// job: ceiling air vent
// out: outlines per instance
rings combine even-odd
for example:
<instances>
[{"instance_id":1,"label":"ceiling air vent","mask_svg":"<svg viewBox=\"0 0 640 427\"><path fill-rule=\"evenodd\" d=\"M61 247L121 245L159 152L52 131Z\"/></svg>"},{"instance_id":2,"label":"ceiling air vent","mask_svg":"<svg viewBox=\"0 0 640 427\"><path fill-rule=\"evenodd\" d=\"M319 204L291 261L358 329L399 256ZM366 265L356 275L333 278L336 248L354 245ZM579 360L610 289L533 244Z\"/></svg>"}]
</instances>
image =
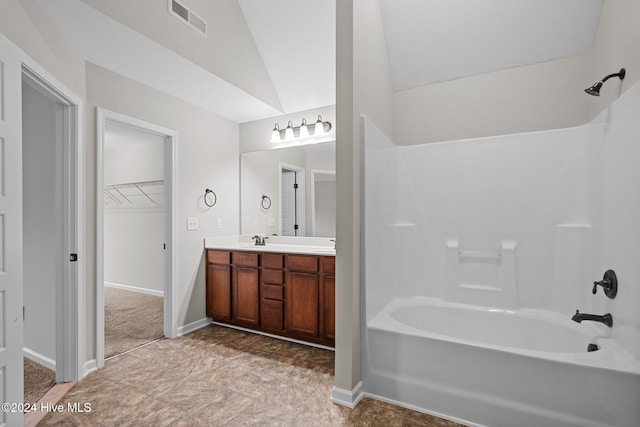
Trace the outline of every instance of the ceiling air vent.
<instances>
[{"instance_id":1,"label":"ceiling air vent","mask_svg":"<svg viewBox=\"0 0 640 427\"><path fill-rule=\"evenodd\" d=\"M206 37L207 33L207 25L206 21L196 14L183 3L177 0L168 0L169 9L169 13L181 21L187 24L195 31Z\"/></svg>"}]
</instances>

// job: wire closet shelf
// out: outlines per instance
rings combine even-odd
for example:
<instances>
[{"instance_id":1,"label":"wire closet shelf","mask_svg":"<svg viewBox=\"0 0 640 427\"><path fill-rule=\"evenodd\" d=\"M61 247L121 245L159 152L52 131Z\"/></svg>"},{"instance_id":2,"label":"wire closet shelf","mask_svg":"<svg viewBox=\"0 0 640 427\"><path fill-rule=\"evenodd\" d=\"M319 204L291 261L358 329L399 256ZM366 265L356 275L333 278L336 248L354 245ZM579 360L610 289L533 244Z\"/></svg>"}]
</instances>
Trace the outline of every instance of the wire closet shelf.
<instances>
[{"instance_id":1,"label":"wire closet shelf","mask_svg":"<svg viewBox=\"0 0 640 427\"><path fill-rule=\"evenodd\" d=\"M164 207L164 180L157 180L155 181L144 181L118 184L108 185L104 186L104 205L106 209L156 209Z\"/></svg>"}]
</instances>

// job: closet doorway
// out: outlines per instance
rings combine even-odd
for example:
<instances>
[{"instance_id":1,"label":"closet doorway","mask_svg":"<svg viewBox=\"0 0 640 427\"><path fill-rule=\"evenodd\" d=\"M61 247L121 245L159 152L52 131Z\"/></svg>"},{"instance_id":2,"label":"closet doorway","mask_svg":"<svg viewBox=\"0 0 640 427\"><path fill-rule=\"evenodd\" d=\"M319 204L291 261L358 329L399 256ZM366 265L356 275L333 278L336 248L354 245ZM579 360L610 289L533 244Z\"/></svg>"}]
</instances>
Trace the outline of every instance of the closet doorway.
<instances>
[{"instance_id":1,"label":"closet doorway","mask_svg":"<svg viewBox=\"0 0 640 427\"><path fill-rule=\"evenodd\" d=\"M98 342L103 347L97 352L99 366L107 359L139 347L160 338L175 336L173 314L173 240L173 185L175 132L104 110L99 110L99 163L101 167L98 199L101 205L99 212L99 253L98 261L101 278L97 282Z\"/></svg>"}]
</instances>

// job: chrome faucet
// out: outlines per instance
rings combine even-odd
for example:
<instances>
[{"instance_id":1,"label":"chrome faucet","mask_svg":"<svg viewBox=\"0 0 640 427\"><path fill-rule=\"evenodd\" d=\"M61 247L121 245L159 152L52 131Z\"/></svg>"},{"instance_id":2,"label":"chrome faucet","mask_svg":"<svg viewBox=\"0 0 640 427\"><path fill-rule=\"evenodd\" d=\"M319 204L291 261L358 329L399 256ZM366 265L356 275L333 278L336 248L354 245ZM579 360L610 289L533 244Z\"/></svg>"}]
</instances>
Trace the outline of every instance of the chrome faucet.
<instances>
[{"instance_id":1,"label":"chrome faucet","mask_svg":"<svg viewBox=\"0 0 640 427\"><path fill-rule=\"evenodd\" d=\"M266 244L266 239L270 238L268 237L263 237L258 235L254 235L252 238L255 242L255 246L265 246Z\"/></svg>"},{"instance_id":2,"label":"chrome faucet","mask_svg":"<svg viewBox=\"0 0 640 427\"><path fill-rule=\"evenodd\" d=\"M577 309L575 314L572 318L573 321L580 323L585 320L590 321L594 321L602 323L611 328L613 323L612 317L610 313L603 315L596 315L581 313Z\"/></svg>"}]
</instances>

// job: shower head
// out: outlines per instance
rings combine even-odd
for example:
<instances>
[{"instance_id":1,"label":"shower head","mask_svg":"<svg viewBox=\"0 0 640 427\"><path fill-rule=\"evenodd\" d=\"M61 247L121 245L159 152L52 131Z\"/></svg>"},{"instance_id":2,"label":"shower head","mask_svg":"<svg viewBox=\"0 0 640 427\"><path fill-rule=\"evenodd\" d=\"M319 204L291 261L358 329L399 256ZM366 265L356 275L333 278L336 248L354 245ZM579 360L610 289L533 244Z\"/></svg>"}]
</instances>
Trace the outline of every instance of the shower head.
<instances>
[{"instance_id":1,"label":"shower head","mask_svg":"<svg viewBox=\"0 0 640 427\"><path fill-rule=\"evenodd\" d=\"M595 96L600 96L600 90L604 82L613 77L619 77L622 81L624 78L626 73L624 68L617 73L615 73L605 76L604 78L585 90L586 93Z\"/></svg>"},{"instance_id":2,"label":"shower head","mask_svg":"<svg viewBox=\"0 0 640 427\"><path fill-rule=\"evenodd\" d=\"M599 81L592 86L586 89L585 90L586 93L595 96L600 96L600 88L602 87L603 83L602 81Z\"/></svg>"}]
</instances>

